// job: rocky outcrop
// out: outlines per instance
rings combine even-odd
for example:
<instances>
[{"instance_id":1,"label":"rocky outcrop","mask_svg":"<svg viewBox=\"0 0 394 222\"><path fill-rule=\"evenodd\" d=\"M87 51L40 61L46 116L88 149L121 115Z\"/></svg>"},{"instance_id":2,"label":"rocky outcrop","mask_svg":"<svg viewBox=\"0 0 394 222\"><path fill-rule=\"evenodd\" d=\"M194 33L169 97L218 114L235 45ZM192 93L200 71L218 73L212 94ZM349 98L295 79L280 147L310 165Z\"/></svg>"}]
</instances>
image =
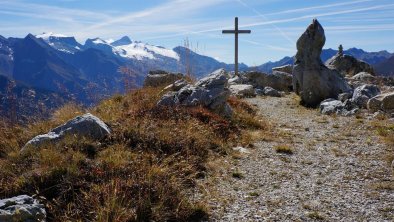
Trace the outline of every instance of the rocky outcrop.
<instances>
[{"instance_id":1,"label":"rocky outcrop","mask_svg":"<svg viewBox=\"0 0 394 222\"><path fill-rule=\"evenodd\" d=\"M183 75L179 73L171 73L159 70L157 71L150 71L148 75L146 77L144 81L144 87L155 87L166 86L175 82L176 81L184 78L184 75Z\"/></svg>"},{"instance_id":2,"label":"rocky outcrop","mask_svg":"<svg viewBox=\"0 0 394 222\"><path fill-rule=\"evenodd\" d=\"M256 96L255 90L253 86L252 85L242 84L234 84L229 86L229 89L233 95L234 95L241 98L248 97L252 97Z\"/></svg>"},{"instance_id":3,"label":"rocky outcrop","mask_svg":"<svg viewBox=\"0 0 394 222\"><path fill-rule=\"evenodd\" d=\"M337 53L337 54L326 62L327 67L331 69L334 69L341 73L344 76L353 76L361 72L365 72L369 73L374 74L374 70L372 66L367 63L363 61L358 60L352 56L339 53Z\"/></svg>"},{"instance_id":4,"label":"rocky outcrop","mask_svg":"<svg viewBox=\"0 0 394 222\"><path fill-rule=\"evenodd\" d=\"M244 84L248 84L252 85L256 88L259 88L263 89L263 88L268 86L280 91L291 91L293 87L292 86L292 75L288 73L276 71L275 70L272 74L268 74L260 72L250 72L244 73L241 77L243 85Z\"/></svg>"},{"instance_id":5,"label":"rocky outcrop","mask_svg":"<svg viewBox=\"0 0 394 222\"><path fill-rule=\"evenodd\" d=\"M356 104L361 108L367 108L367 103L369 99L379 94L380 94L380 90L376 85L366 84L361 86L360 86L355 89L353 94L352 101Z\"/></svg>"},{"instance_id":6,"label":"rocky outcrop","mask_svg":"<svg viewBox=\"0 0 394 222\"><path fill-rule=\"evenodd\" d=\"M338 94L346 92L350 90L350 88L345 79L337 71L327 68L322 62L320 57L325 41L325 36L324 29L315 18L312 23L297 41L297 53L295 57L295 64L293 70L293 84L294 90L299 96L300 94L302 104L309 106L317 106L322 101L329 98L337 98Z\"/></svg>"},{"instance_id":7,"label":"rocky outcrop","mask_svg":"<svg viewBox=\"0 0 394 222\"><path fill-rule=\"evenodd\" d=\"M23 151L30 147L38 147L45 144L52 143L56 142L64 138L69 135L74 135L80 138L87 138L95 140L99 140L109 135L111 131L107 125L101 120L95 116L89 113L77 117L69 121L63 125L56 127L46 134L36 136L28 142L26 144L22 149Z\"/></svg>"},{"instance_id":8,"label":"rocky outcrop","mask_svg":"<svg viewBox=\"0 0 394 222\"><path fill-rule=\"evenodd\" d=\"M369 100L367 104L367 108L372 111L376 111L381 110L386 112L390 112L394 111L394 92L389 92L391 93L386 93L378 95L370 99Z\"/></svg>"},{"instance_id":9,"label":"rocky outcrop","mask_svg":"<svg viewBox=\"0 0 394 222\"><path fill-rule=\"evenodd\" d=\"M201 105L223 116L228 117L232 116L232 111L230 107L227 102L228 97L230 96L230 92L227 87L228 83L228 75L224 69L219 69L208 76L202 79L193 85L188 85L182 88L178 91L170 92L166 94L158 101L157 106L175 106L179 105L186 106L197 106Z\"/></svg>"},{"instance_id":10,"label":"rocky outcrop","mask_svg":"<svg viewBox=\"0 0 394 222\"><path fill-rule=\"evenodd\" d=\"M46 212L45 208L43 204L39 204L39 202L31 197L26 195L22 195L14 197L0 200L0 222L10 222L21 221L25 222L46 221Z\"/></svg>"},{"instance_id":11,"label":"rocky outcrop","mask_svg":"<svg viewBox=\"0 0 394 222\"><path fill-rule=\"evenodd\" d=\"M279 66L281 67L276 67L272 68L272 71L275 72L275 71L288 73L291 74L292 74L293 69L293 65L289 64L290 65Z\"/></svg>"}]
</instances>

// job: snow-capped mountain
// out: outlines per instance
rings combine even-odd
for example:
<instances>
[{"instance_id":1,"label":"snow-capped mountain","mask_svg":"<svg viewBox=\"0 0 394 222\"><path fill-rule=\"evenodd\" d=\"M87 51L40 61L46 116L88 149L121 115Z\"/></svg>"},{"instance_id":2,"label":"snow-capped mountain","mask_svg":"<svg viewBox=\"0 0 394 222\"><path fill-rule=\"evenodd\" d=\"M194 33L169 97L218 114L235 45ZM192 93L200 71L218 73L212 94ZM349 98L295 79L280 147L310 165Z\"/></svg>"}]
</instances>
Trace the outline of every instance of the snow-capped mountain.
<instances>
[{"instance_id":1,"label":"snow-capped mountain","mask_svg":"<svg viewBox=\"0 0 394 222\"><path fill-rule=\"evenodd\" d=\"M108 53L112 53L121 57L139 60L149 59L153 60L156 59L160 59L160 57L166 57L171 59L180 60L179 55L173 50L164 48L164 47L152 45L137 41L133 41L127 36L125 36L120 39L115 41L111 40L104 40L100 38L88 39L86 40L85 45L82 45L76 41L74 37L67 37L66 35L50 33L45 33L35 36L42 39L55 49L67 53L74 54L75 52L90 48L98 49L104 51Z\"/></svg>"},{"instance_id":2,"label":"snow-capped mountain","mask_svg":"<svg viewBox=\"0 0 394 222\"><path fill-rule=\"evenodd\" d=\"M69 37L65 35L59 34L55 34L51 32L49 33L45 33L38 35L34 36L39 39L41 38L42 39L55 49L63 52L73 54L78 51L82 50L83 46L79 43L78 43L74 37Z\"/></svg>"}]
</instances>

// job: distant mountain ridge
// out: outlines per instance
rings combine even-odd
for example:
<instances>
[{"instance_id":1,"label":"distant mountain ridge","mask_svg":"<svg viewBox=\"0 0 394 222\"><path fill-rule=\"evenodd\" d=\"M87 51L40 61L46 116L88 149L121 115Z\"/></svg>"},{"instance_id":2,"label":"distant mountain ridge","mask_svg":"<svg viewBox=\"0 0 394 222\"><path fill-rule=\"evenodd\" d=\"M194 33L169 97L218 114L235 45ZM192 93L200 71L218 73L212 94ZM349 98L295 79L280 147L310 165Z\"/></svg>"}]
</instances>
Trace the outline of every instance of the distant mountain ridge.
<instances>
[{"instance_id":1,"label":"distant mountain ridge","mask_svg":"<svg viewBox=\"0 0 394 222\"><path fill-rule=\"evenodd\" d=\"M352 56L358 59L366 62L374 66L388 59L393 56L394 56L394 53L389 53L389 52L385 50L377 52L367 52L361 49L355 48L351 48L349 49L344 51L344 54L347 54ZM272 72L272 68L286 65L295 63L293 57L284 57L284 58L278 61L265 63L259 66L255 67L255 69L259 70L259 71L271 73ZM337 54L338 50L336 50L329 48L331 49L323 49L321 56L322 61L325 62L336 54ZM390 67L394 70L394 66Z\"/></svg>"}]
</instances>

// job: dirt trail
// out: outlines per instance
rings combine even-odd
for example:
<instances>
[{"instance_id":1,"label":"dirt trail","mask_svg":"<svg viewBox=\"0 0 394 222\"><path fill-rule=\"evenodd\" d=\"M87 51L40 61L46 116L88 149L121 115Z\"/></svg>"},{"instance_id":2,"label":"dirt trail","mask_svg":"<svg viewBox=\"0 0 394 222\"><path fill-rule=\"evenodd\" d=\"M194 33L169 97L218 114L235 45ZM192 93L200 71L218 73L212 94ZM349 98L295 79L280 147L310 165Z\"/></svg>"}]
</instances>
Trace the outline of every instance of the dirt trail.
<instances>
[{"instance_id":1,"label":"dirt trail","mask_svg":"<svg viewBox=\"0 0 394 222\"><path fill-rule=\"evenodd\" d=\"M255 148L248 149L249 153L243 154L241 158L228 157L226 161L229 167L221 172L213 181L216 190L208 192L206 197L209 201L213 221L312 221L316 220L335 221L394 221L394 201L393 180L390 164L384 160L384 156L387 152L387 148L376 135L375 131L370 128L371 124L368 120L351 117L336 117L320 115L317 110L307 109L298 105L292 94L282 98L266 97L260 97L246 100L251 104L255 104L261 115L275 126L278 136L274 141L262 141L255 144ZM292 149L294 154L283 154L275 151L278 146Z\"/></svg>"}]
</instances>

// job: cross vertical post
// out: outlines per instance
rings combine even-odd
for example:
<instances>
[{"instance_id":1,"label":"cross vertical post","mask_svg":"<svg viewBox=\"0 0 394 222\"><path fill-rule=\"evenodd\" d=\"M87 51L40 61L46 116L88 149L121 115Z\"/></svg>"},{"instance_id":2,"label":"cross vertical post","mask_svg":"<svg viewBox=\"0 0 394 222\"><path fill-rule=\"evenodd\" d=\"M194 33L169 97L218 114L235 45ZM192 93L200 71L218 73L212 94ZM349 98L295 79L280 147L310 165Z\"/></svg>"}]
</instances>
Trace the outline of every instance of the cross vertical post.
<instances>
[{"instance_id":1,"label":"cross vertical post","mask_svg":"<svg viewBox=\"0 0 394 222\"><path fill-rule=\"evenodd\" d=\"M238 34L250 34L251 32L251 30L239 30L238 23L238 17L235 17L235 29L233 30L224 30L223 29L222 34L234 34L235 36L235 56L234 71L236 76L238 76Z\"/></svg>"}]
</instances>

